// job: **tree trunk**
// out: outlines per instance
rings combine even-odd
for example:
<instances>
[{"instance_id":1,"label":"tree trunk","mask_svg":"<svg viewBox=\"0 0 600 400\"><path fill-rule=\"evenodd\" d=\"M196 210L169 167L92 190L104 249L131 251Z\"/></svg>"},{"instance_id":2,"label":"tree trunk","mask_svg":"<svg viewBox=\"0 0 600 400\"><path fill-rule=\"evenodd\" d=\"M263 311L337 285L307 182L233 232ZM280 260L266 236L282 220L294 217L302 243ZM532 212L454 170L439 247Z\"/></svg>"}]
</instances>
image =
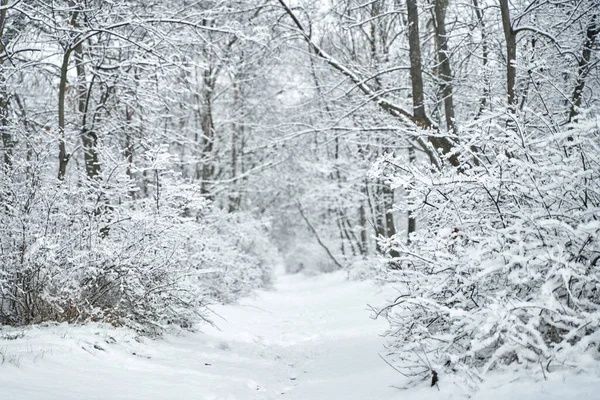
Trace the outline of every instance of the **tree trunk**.
<instances>
[{"instance_id":1,"label":"tree trunk","mask_svg":"<svg viewBox=\"0 0 600 400\"><path fill-rule=\"evenodd\" d=\"M407 239L407 243L410 243L410 237L412 233L416 231L416 220L413 215L412 211L408 210L408 220ZM414 146L410 146L408 150L408 154L409 160L410 163L414 163L416 158ZM412 203L408 202L409 206ZM409 193L407 193L408 197Z\"/></svg>"},{"instance_id":2,"label":"tree trunk","mask_svg":"<svg viewBox=\"0 0 600 400\"><path fill-rule=\"evenodd\" d=\"M394 201L394 192L389 185L384 184L382 189L383 195L383 207L385 214L386 237L390 238L396 234L396 229L394 221L393 213ZM388 252L393 259L399 256L399 253L393 249Z\"/></svg>"},{"instance_id":3,"label":"tree trunk","mask_svg":"<svg viewBox=\"0 0 600 400\"><path fill-rule=\"evenodd\" d=\"M568 121L571 122L574 117L578 115L578 110L581 105L581 96L585 86L585 79L589 71L589 64L594 44L597 37L600 32L600 23L597 23L595 17L588 26L586 30L586 37L583 49L582 54L578 61L578 72L576 84L572 97L572 104L569 113Z\"/></svg>"},{"instance_id":4,"label":"tree trunk","mask_svg":"<svg viewBox=\"0 0 600 400\"><path fill-rule=\"evenodd\" d=\"M385 237L386 232L384 219L382 217L384 213L381 206L381 203L378 201L380 192L378 187L376 184L372 190L368 190L368 197L369 203L371 210L372 222L376 237ZM376 240L376 252L382 253L379 240Z\"/></svg>"},{"instance_id":5,"label":"tree trunk","mask_svg":"<svg viewBox=\"0 0 600 400\"><path fill-rule=\"evenodd\" d=\"M452 83L452 73L448 49L448 40L445 22L446 10L448 6L448 0L435 0L434 6L436 34L436 39L440 77L440 88L443 98L446 126L448 132L456 133L454 123L455 114L453 102Z\"/></svg>"},{"instance_id":6,"label":"tree trunk","mask_svg":"<svg viewBox=\"0 0 600 400\"><path fill-rule=\"evenodd\" d=\"M424 99L424 89L422 75L421 53L419 29L419 13L417 4L417 0L407 0L407 12L409 47L410 70L412 91L413 111L414 118L416 125L422 128L430 128L432 124L425 112ZM454 144L452 140L444 137L430 137L429 140L437 152L441 149L441 154L447 154L452 151ZM448 157L450 164L456 167L460 165L457 154L453 154Z\"/></svg>"},{"instance_id":7,"label":"tree trunk","mask_svg":"<svg viewBox=\"0 0 600 400\"><path fill-rule=\"evenodd\" d=\"M8 126L9 112L9 95L6 83L6 78L3 67L5 57L3 55L0 59L0 129L4 153L4 167L8 169L12 166L12 161L13 141L11 133ZM7 9L2 9L0 12L0 54L5 53L5 42L4 31L6 23ZM8 4L8 0L0 0L0 6L4 7Z\"/></svg>"},{"instance_id":8,"label":"tree trunk","mask_svg":"<svg viewBox=\"0 0 600 400\"><path fill-rule=\"evenodd\" d=\"M419 31L419 17L417 4L417 0L407 0L408 36L409 46L410 71L412 90L413 114L418 125L423 128L430 127L430 122L425 113L424 100L424 93L422 75L421 53Z\"/></svg>"},{"instance_id":9,"label":"tree trunk","mask_svg":"<svg viewBox=\"0 0 600 400\"><path fill-rule=\"evenodd\" d=\"M58 116L59 149L59 160L58 179L63 180L66 174L66 170L70 155L66 152L65 122L65 101L67 86L67 76L69 59L71 51L72 50L68 49L64 52L61 68L61 73L59 87Z\"/></svg>"},{"instance_id":10,"label":"tree trunk","mask_svg":"<svg viewBox=\"0 0 600 400\"><path fill-rule=\"evenodd\" d=\"M475 117L476 120L483 112L487 104L487 102L490 96L489 83L489 72L487 71L488 63L488 57L489 53L487 41L487 35L485 26L485 22L483 16L483 12L480 7L477 0L473 0L473 4L476 15L479 23L481 27L482 65L483 71L483 93L480 100L480 104L479 109Z\"/></svg>"},{"instance_id":11,"label":"tree trunk","mask_svg":"<svg viewBox=\"0 0 600 400\"><path fill-rule=\"evenodd\" d=\"M517 51L516 42L516 34L512 26L510 18L510 12L508 0L499 0L499 3L501 11L503 28L506 44L507 65L506 72L507 98L510 111L514 112L516 104L515 83L516 85L516 60L517 56L516 51Z\"/></svg>"},{"instance_id":12,"label":"tree trunk","mask_svg":"<svg viewBox=\"0 0 600 400\"><path fill-rule=\"evenodd\" d=\"M237 159L238 158L237 147L238 137L243 130L243 126L242 121L236 122L235 119L232 125L231 150L231 167L232 191L229 197L229 212L234 212L239 208L241 199L239 189L239 184L236 180L238 170ZM238 111L241 109L239 87L237 81L236 82L237 77L233 76L233 82L232 86L233 90L233 110Z\"/></svg>"},{"instance_id":13,"label":"tree trunk","mask_svg":"<svg viewBox=\"0 0 600 400\"><path fill-rule=\"evenodd\" d=\"M382 189L383 199L383 204L385 216L386 236L389 238L396 234L396 229L393 216L394 197L394 193L388 184L384 184Z\"/></svg>"},{"instance_id":14,"label":"tree trunk","mask_svg":"<svg viewBox=\"0 0 600 400\"><path fill-rule=\"evenodd\" d=\"M65 121L65 106L66 92L68 88L67 84L68 80L67 76L69 61L71 53L74 49L69 44L69 47L65 48L60 72L58 110L58 123L59 145L59 160L58 179L63 180L66 174L66 170L70 157L66 150ZM70 25L75 26L77 22L77 18L79 13L76 11L71 14Z\"/></svg>"},{"instance_id":15,"label":"tree trunk","mask_svg":"<svg viewBox=\"0 0 600 400\"><path fill-rule=\"evenodd\" d=\"M125 106L125 118L126 122L125 129L125 141L124 156L127 163L126 173L129 179L133 181L132 168L133 164L134 142L132 131L132 120L134 112L129 106ZM129 195L132 199L136 197L136 191L132 190Z\"/></svg>"},{"instance_id":16,"label":"tree trunk","mask_svg":"<svg viewBox=\"0 0 600 400\"><path fill-rule=\"evenodd\" d=\"M84 153L84 159L87 177L92 180L98 177L101 170L97 150L97 136L95 132L87 127L87 120L89 93L93 88L87 86L87 82L83 58L83 44L79 43L74 49L74 54L77 77L77 100L78 108L81 118L81 137Z\"/></svg>"},{"instance_id":17,"label":"tree trunk","mask_svg":"<svg viewBox=\"0 0 600 400\"><path fill-rule=\"evenodd\" d=\"M368 252L368 246L367 227L367 223L365 206L362 203L359 209L359 222L361 230L360 231L360 241L361 245L360 247L361 255L366 255Z\"/></svg>"},{"instance_id":18,"label":"tree trunk","mask_svg":"<svg viewBox=\"0 0 600 400\"><path fill-rule=\"evenodd\" d=\"M202 118L202 131L203 135L202 160L201 193L208 194L209 190L208 186L214 175L214 164L212 159L212 154L214 146L214 124L212 114L212 100L215 82L211 75L211 69L207 67L204 71L203 88L203 104L204 108Z\"/></svg>"}]
</instances>

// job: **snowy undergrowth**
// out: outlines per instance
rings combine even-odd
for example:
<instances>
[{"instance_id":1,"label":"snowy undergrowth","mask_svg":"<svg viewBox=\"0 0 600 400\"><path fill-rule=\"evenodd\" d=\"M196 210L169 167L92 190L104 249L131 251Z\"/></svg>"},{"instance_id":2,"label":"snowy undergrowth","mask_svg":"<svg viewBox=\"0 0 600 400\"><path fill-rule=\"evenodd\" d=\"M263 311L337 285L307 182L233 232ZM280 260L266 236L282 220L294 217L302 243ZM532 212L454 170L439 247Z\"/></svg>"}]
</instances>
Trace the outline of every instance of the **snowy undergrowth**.
<instances>
[{"instance_id":1,"label":"snowy undergrowth","mask_svg":"<svg viewBox=\"0 0 600 400\"><path fill-rule=\"evenodd\" d=\"M497 115L480 127L468 129L461 133L465 158L462 170L447 167L438 172L426 163L410 165L402 160L388 159L382 161L380 171L394 169L386 176L395 187L404 189L409 194L401 208L422 222L420 228L410 236L410 245L399 235L384 244L397 255L390 264L384 279L397 285L399 293L383 311L391 322L388 359L408 376L418 379L431 379L432 370L448 374L458 373L470 387L479 387L490 370L528 369L541 376L567 370L576 373L591 369L597 372L600 350L600 141L597 119L591 117L578 124L557 128L543 135L528 129L518 121L507 123L508 128L501 127ZM482 143L473 153L469 143Z\"/></svg>"},{"instance_id":2,"label":"snowy undergrowth","mask_svg":"<svg viewBox=\"0 0 600 400\"><path fill-rule=\"evenodd\" d=\"M171 156L161 146L148 151L146 165L133 172L154 177L144 198L135 194L139 190L124 164L117 161L107 167L95 182L74 173L65 183L51 178L52 165L42 153L37 163L23 164L0 176L0 185L10 188L3 195L0 213L0 324L23 325L51 321L78 323L101 321L118 326L127 326L145 334L159 334L171 325L189 326L206 316L205 305L211 302L231 301L258 288L268 286L277 255L271 249L265 227L250 215L239 213L226 214L213 207L200 192L200 188L171 169Z\"/></svg>"}]
</instances>

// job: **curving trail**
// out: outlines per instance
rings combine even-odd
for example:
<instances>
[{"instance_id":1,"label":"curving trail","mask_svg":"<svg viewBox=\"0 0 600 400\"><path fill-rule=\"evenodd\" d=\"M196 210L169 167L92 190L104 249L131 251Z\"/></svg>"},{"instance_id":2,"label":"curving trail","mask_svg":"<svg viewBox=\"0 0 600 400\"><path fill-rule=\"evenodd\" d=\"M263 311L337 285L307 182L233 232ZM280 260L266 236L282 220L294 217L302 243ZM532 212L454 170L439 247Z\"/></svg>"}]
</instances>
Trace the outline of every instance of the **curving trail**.
<instances>
[{"instance_id":1,"label":"curving trail","mask_svg":"<svg viewBox=\"0 0 600 400\"><path fill-rule=\"evenodd\" d=\"M108 329L102 326L72 327L64 325L26 330L22 338L14 340L0 340L0 352L6 355L4 365L0 366L0 399L28 400L41 399L180 399L233 400L301 399L306 400L331 399L357 400L374 399L383 400L397 398L398 390L391 387L398 375L380 360L378 354L384 339L379 336L386 328L385 320L371 320L366 304L384 296L379 288L367 282L348 282L342 272L318 277L279 275L274 290L267 292L262 291L236 305L214 307L218 328L204 327L202 333L183 332L154 341L136 339L130 331ZM24 331L4 331L8 335Z\"/></svg>"},{"instance_id":2,"label":"curving trail","mask_svg":"<svg viewBox=\"0 0 600 400\"><path fill-rule=\"evenodd\" d=\"M299 275L279 277L276 291L259 294L257 298L244 301L237 307L224 307L218 311L228 320L220 324L221 332L210 332L231 345L231 352L239 354L254 354L246 366L239 370L240 365L230 365L232 375L245 375L258 392L251 397L246 393L233 398L248 399L268 399L281 397L288 399L342 399L349 400L382 399L397 399L400 391L390 386L398 383L398 374L378 358L385 340L380 336L388 326L385 320L371 320L366 303L383 302L385 296L381 289L368 282L347 282L343 273L337 273L318 277L306 277Z\"/></svg>"},{"instance_id":3,"label":"curving trail","mask_svg":"<svg viewBox=\"0 0 600 400\"><path fill-rule=\"evenodd\" d=\"M202 333L181 332L154 341L137 338L131 331L92 324L84 327L58 326L0 330L0 400L135 400L264 400L279 399L302 400L424 400L467 399L468 395L447 377L442 377L439 391L425 384L409 391L399 391L393 385L403 385L402 377L377 357L385 340L380 335L387 327L385 320L371 320L367 304L381 305L394 294L391 289L384 290L368 282L348 282L342 272L316 277L280 275L273 291L260 292L236 305L214 307L219 328L205 327ZM501 376L490 380L472 399L484 400L600 398L600 378L587 376L565 378L553 373L549 380L533 382L522 374Z\"/></svg>"}]
</instances>

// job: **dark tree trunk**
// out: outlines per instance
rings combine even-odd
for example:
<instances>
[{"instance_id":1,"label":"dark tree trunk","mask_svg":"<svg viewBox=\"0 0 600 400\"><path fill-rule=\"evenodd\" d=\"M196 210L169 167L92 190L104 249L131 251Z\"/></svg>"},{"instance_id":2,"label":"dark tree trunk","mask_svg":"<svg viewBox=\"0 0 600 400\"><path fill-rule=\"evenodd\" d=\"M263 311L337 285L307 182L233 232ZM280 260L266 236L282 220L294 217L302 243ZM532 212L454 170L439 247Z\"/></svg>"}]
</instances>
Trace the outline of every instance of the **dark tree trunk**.
<instances>
[{"instance_id":1,"label":"dark tree trunk","mask_svg":"<svg viewBox=\"0 0 600 400\"><path fill-rule=\"evenodd\" d=\"M424 100L424 93L422 75L421 52L419 30L419 17L417 4L417 0L407 0L408 33L409 43L409 48L410 70L412 89L413 113L415 119L418 125L425 128L430 126L430 122L425 113Z\"/></svg>"},{"instance_id":2,"label":"dark tree trunk","mask_svg":"<svg viewBox=\"0 0 600 400\"><path fill-rule=\"evenodd\" d=\"M408 213L408 220L407 239L407 243L410 243L410 239L411 233L415 232L416 230L416 220L413 215L413 214L410 210ZM413 146L412 146L408 148L409 162L413 164L416 158L415 154L415 150Z\"/></svg>"},{"instance_id":3,"label":"dark tree trunk","mask_svg":"<svg viewBox=\"0 0 600 400\"><path fill-rule=\"evenodd\" d=\"M422 75L421 53L419 29L419 16L417 0L407 0L407 13L409 44L410 71L412 91L413 109L413 114L416 125L422 128L430 128L432 124L426 113L424 103L424 89ZM441 152L441 154L447 154L452 151L454 144L452 140L444 137L430 137L429 140L436 150ZM456 167L460 166L457 154L453 154L448 157L450 164Z\"/></svg>"},{"instance_id":4,"label":"dark tree trunk","mask_svg":"<svg viewBox=\"0 0 600 400\"><path fill-rule=\"evenodd\" d=\"M13 139L8 127L9 111L9 94L6 85L6 77L3 69L4 57L0 57L0 129L2 141L4 157L3 156L5 168L11 168L12 163ZM0 11L0 54L4 53L6 44L4 32L6 24L7 10L4 9ZM0 0L0 6L4 7L8 4L8 0Z\"/></svg>"},{"instance_id":5,"label":"dark tree trunk","mask_svg":"<svg viewBox=\"0 0 600 400\"><path fill-rule=\"evenodd\" d=\"M59 87L58 116L59 149L59 157L58 179L63 180L65 176L68 162L70 157L66 150L65 123L65 101L67 86L67 77L68 67L71 50L67 49L63 57Z\"/></svg>"},{"instance_id":6,"label":"dark tree trunk","mask_svg":"<svg viewBox=\"0 0 600 400\"><path fill-rule=\"evenodd\" d=\"M132 169L133 165L134 143L134 139L132 129L132 122L134 111L129 106L125 106L125 115L126 123L124 156L127 162L127 166L126 173L129 179L133 180ZM129 195L132 199L136 197L136 191L132 190Z\"/></svg>"},{"instance_id":7,"label":"dark tree trunk","mask_svg":"<svg viewBox=\"0 0 600 400\"><path fill-rule=\"evenodd\" d=\"M214 161L212 160L212 156L214 145L214 138L215 132L212 111L212 102L215 82L211 74L211 69L207 68L204 72L203 93L203 104L204 108L202 118L202 132L203 136L202 159L201 192L204 194L208 194L209 190L209 184L212 180L214 176Z\"/></svg>"},{"instance_id":8,"label":"dark tree trunk","mask_svg":"<svg viewBox=\"0 0 600 400\"><path fill-rule=\"evenodd\" d=\"M362 255L367 255L368 251L367 224L365 206L361 205L359 208L359 222L361 230L360 231L360 244L361 242L360 250Z\"/></svg>"},{"instance_id":9,"label":"dark tree trunk","mask_svg":"<svg viewBox=\"0 0 600 400\"><path fill-rule=\"evenodd\" d=\"M237 149L238 143L238 137L242 136L244 127L242 119L238 122L234 121L232 125L231 150L231 167L232 191L229 197L229 212L233 212L239 209L241 201L241 194L239 191L239 183L236 181L238 173L238 153ZM237 82L237 77L233 76L233 109L237 111L241 110L240 88Z\"/></svg>"},{"instance_id":10,"label":"dark tree trunk","mask_svg":"<svg viewBox=\"0 0 600 400\"><path fill-rule=\"evenodd\" d=\"M77 98L78 108L81 118L81 125L80 129L83 148L85 166L86 170L86 174L89 179L95 179L99 176L101 169L98 156L97 147L97 136L95 132L87 126L88 102L91 89L91 85L88 89L83 57L83 44L79 43L74 49L74 54L77 77Z\"/></svg>"},{"instance_id":11,"label":"dark tree trunk","mask_svg":"<svg viewBox=\"0 0 600 400\"><path fill-rule=\"evenodd\" d=\"M478 0L473 0L473 4L476 15L481 28L482 63L482 67L484 71L483 80L483 93L480 100L480 106L475 118L477 119L483 112L487 104L488 100L490 96L489 85L489 74L487 70L488 64L488 57L489 53L487 41L488 41L486 32L485 23L483 16L483 12L479 5Z\"/></svg>"},{"instance_id":12,"label":"dark tree trunk","mask_svg":"<svg viewBox=\"0 0 600 400\"><path fill-rule=\"evenodd\" d=\"M386 237L390 238L392 236L396 234L396 229L393 216L394 198L394 193L388 184L384 184L382 188L384 213L385 215Z\"/></svg>"},{"instance_id":13,"label":"dark tree trunk","mask_svg":"<svg viewBox=\"0 0 600 400\"><path fill-rule=\"evenodd\" d=\"M568 121L571 122L574 117L578 115L578 110L581 105L582 92L583 92L585 85L585 79L589 71L589 65L593 47L596 39L600 31L600 25L595 17L586 29L586 37L583 48L582 54L578 61L578 72L576 84L572 97L572 104L570 109Z\"/></svg>"},{"instance_id":14,"label":"dark tree trunk","mask_svg":"<svg viewBox=\"0 0 600 400\"><path fill-rule=\"evenodd\" d=\"M506 71L507 98L510 111L515 111L516 101L515 87L516 83L516 65L515 65L517 56L516 33L513 28L510 17L510 12L508 0L499 0L502 18L502 22L506 45L507 66Z\"/></svg>"},{"instance_id":15,"label":"dark tree trunk","mask_svg":"<svg viewBox=\"0 0 600 400\"><path fill-rule=\"evenodd\" d=\"M59 157L58 179L63 180L66 174L66 170L70 157L66 149L65 122L65 104L68 78L67 77L70 56L73 50L70 43L69 46L65 48L61 65L59 86L58 113L59 152ZM73 26L77 25L77 18L79 13L76 11L71 14L71 18L69 24Z\"/></svg>"},{"instance_id":16,"label":"dark tree trunk","mask_svg":"<svg viewBox=\"0 0 600 400\"><path fill-rule=\"evenodd\" d=\"M436 39L440 77L440 88L443 99L446 125L447 131L455 133L454 119L455 117L452 88L452 73L448 48L448 40L445 22L446 10L448 6L448 0L435 0L434 6L436 34Z\"/></svg>"}]
</instances>

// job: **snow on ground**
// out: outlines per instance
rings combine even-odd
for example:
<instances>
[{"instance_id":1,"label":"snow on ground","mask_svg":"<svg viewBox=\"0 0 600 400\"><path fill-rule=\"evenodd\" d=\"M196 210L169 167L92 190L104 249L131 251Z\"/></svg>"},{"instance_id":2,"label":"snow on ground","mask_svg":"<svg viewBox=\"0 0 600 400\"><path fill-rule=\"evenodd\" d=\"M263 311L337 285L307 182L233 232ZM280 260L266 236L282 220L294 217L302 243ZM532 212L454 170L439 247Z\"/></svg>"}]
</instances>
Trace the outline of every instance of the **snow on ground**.
<instances>
[{"instance_id":1,"label":"snow on ground","mask_svg":"<svg viewBox=\"0 0 600 400\"><path fill-rule=\"evenodd\" d=\"M391 289L383 290L368 282L347 281L343 272L310 278L300 275L280 276L274 290L260 293L235 305L215 307L217 328L205 327L202 333L180 332L155 340L136 337L133 332L94 324L82 327L64 325L0 330L0 400L71 399L140 399L265 400L269 399L318 400L465 399L465 392L442 377L439 390L425 386L405 391L394 388L404 383L401 376L383 362L378 355L385 340L380 335L386 328L385 320L371 320L367 304L381 304L392 295ZM587 375L566 376L555 373L546 381L508 375L489 380L473 398L478 400L517 399L600 399L600 377Z\"/></svg>"}]
</instances>

